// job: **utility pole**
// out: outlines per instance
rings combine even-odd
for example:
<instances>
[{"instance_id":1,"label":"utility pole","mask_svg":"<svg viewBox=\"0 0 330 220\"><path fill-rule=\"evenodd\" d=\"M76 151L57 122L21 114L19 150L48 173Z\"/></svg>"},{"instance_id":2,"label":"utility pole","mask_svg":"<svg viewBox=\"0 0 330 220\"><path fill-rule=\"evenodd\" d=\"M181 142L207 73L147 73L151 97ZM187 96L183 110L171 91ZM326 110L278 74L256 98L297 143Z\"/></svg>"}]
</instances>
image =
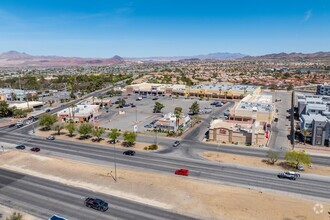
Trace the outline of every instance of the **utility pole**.
<instances>
[{"instance_id":1,"label":"utility pole","mask_svg":"<svg viewBox=\"0 0 330 220\"><path fill-rule=\"evenodd\" d=\"M116 164L116 152L115 143L114 145L114 162L115 172L115 176L114 180L115 178L115 182L117 182L117 177Z\"/></svg>"},{"instance_id":2,"label":"utility pole","mask_svg":"<svg viewBox=\"0 0 330 220\"><path fill-rule=\"evenodd\" d=\"M138 122L137 117L137 107L136 105L135 114L135 120L136 118L135 122L136 120L136 126Z\"/></svg>"}]
</instances>

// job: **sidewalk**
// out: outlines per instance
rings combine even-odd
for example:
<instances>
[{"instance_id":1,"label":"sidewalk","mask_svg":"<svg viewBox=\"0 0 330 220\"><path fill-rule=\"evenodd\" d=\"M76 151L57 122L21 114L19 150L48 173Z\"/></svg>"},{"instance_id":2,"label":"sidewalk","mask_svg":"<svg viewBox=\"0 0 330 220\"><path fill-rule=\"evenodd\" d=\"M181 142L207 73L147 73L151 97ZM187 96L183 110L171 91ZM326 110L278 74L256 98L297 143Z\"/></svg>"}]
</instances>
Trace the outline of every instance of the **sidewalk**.
<instances>
[{"instance_id":1,"label":"sidewalk","mask_svg":"<svg viewBox=\"0 0 330 220\"><path fill-rule=\"evenodd\" d=\"M10 118L3 118L5 119L0 119L0 127L5 127L11 124L16 124L17 122L18 121L22 119Z\"/></svg>"},{"instance_id":2,"label":"sidewalk","mask_svg":"<svg viewBox=\"0 0 330 220\"><path fill-rule=\"evenodd\" d=\"M300 144L295 144L295 150L304 150L309 154L317 156L323 156L330 157L330 147L325 147L313 146L309 144L304 145L303 143L298 143Z\"/></svg>"}]
</instances>

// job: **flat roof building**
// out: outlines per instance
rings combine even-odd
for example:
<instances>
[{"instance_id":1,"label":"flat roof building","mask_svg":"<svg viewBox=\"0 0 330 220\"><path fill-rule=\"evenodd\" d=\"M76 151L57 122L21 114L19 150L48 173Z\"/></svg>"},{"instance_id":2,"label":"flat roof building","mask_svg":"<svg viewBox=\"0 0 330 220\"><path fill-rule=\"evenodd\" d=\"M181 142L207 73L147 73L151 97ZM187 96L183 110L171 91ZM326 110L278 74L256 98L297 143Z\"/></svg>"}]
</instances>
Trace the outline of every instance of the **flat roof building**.
<instances>
[{"instance_id":1,"label":"flat roof building","mask_svg":"<svg viewBox=\"0 0 330 220\"><path fill-rule=\"evenodd\" d=\"M275 104L273 104L271 95L248 95L240 101L236 103L235 103L234 107L230 110L230 112L229 116L230 120L241 121L247 121L253 119L257 121L264 122L270 124L275 116Z\"/></svg>"},{"instance_id":2,"label":"flat roof building","mask_svg":"<svg viewBox=\"0 0 330 220\"><path fill-rule=\"evenodd\" d=\"M71 119L75 122L84 122L95 121L97 118L99 114L98 113L99 109L99 105L78 105L75 107L71 108L67 108L62 110L57 113L58 121L61 122L67 122Z\"/></svg>"},{"instance_id":3,"label":"flat roof building","mask_svg":"<svg viewBox=\"0 0 330 220\"><path fill-rule=\"evenodd\" d=\"M222 143L231 143L235 144L254 145L258 146L261 145L265 145L268 137L268 133L264 129L264 124L257 121L245 121L247 122L239 121L241 122L219 119L215 119L217 120L212 121L210 125L209 132L209 140Z\"/></svg>"},{"instance_id":4,"label":"flat roof building","mask_svg":"<svg viewBox=\"0 0 330 220\"><path fill-rule=\"evenodd\" d=\"M44 104L43 102L35 101L27 101L29 102L17 103L13 103L9 104L9 107L17 107L15 108L25 110L27 109L38 108L43 106Z\"/></svg>"},{"instance_id":5,"label":"flat roof building","mask_svg":"<svg viewBox=\"0 0 330 220\"><path fill-rule=\"evenodd\" d=\"M201 84L193 86L189 86L177 84L162 84L144 83L136 84L130 85L126 87L126 93L152 94L156 95L161 94L175 95L204 97L221 98L240 99L244 97L249 94L259 94L262 88L258 86L245 85L233 84Z\"/></svg>"}]
</instances>

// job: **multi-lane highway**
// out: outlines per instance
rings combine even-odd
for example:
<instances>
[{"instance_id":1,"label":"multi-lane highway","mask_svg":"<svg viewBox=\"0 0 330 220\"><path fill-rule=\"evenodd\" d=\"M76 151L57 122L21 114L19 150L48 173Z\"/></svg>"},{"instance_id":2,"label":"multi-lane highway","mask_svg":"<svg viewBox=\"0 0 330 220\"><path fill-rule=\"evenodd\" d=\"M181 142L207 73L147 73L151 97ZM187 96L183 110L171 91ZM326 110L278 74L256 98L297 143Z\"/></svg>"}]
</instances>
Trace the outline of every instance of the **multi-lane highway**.
<instances>
[{"instance_id":1,"label":"multi-lane highway","mask_svg":"<svg viewBox=\"0 0 330 220\"><path fill-rule=\"evenodd\" d=\"M195 218L182 215L163 209L143 204L122 198L116 197L79 188L72 187L59 183L51 181L0 169L0 204L14 208L18 207L27 212L42 219L47 219L52 215L56 213L61 215L69 219L84 220L89 220L96 219L100 220L121 219L130 219L134 220L138 219L153 220L157 219L162 220L174 219L185 220L193 219ZM109 203L109 208L106 212L102 212L91 209L84 206L84 199L87 197L95 197L103 199Z\"/></svg>"},{"instance_id":2,"label":"multi-lane highway","mask_svg":"<svg viewBox=\"0 0 330 220\"><path fill-rule=\"evenodd\" d=\"M49 153L63 157L72 158L91 162L111 165L115 162L123 166L127 166L161 172L172 175L176 168L186 168L190 170L190 176L195 178L227 183L237 185L243 185L249 187L255 187L300 194L303 195L330 199L330 179L325 177L313 177L308 175L304 175L296 181L292 181L284 179L278 179L277 172L270 170L266 170L247 168L222 164L214 162L179 157L175 157L153 153L138 152L134 157L129 157L122 154L123 150L100 146L60 140L50 141L40 137L27 137L21 134L10 133L10 134L1 133L1 141L16 144L23 142L29 147L38 147L42 149L40 153Z\"/></svg>"}]
</instances>

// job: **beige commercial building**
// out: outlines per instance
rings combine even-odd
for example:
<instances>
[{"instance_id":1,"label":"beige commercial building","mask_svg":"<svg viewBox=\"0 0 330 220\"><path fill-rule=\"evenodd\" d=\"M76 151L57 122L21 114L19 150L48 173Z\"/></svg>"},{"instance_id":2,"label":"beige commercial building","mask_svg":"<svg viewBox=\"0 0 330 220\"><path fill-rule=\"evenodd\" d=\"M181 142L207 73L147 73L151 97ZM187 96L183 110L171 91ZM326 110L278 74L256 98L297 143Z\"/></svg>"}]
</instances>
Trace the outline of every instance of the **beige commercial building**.
<instances>
[{"instance_id":1,"label":"beige commercial building","mask_svg":"<svg viewBox=\"0 0 330 220\"><path fill-rule=\"evenodd\" d=\"M207 97L211 98L236 99L240 99L244 98L248 94L252 95L259 94L261 90L261 87L257 86L244 85L232 84L201 84L193 86L189 86L177 84L164 84L144 83L136 84L130 85L126 87L126 93L151 94L158 95L162 94L173 95L190 96Z\"/></svg>"},{"instance_id":2,"label":"beige commercial building","mask_svg":"<svg viewBox=\"0 0 330 220\"><path fill-rule=\"evenodd\" d=\"M264 128L264 124L257 121L251 121L253 120L242 122L233 121L227 120L218 119L211 122L209 130L209 141L212 141L222 143L239 144L259 146L261 145L265 145L266 141L268 137L268 132L265 132Z\"/></svg>"},{"instance_id":3,"label":"beige commercial building","mask_svg":"<svg viewBox=\"0 0 330 220\"><path fill-rule=\"evenodd\" d=\"M45 104L43 102L35 101L27 101L29 102L17 103L13 103L9 104L9 107L17 107L15 108L25 110L30 109L34 109L34 108L36 109L41 107Z\"/></svg>"},{"instance_id":4,"label":"beige commercial building","mask_svg":"<svg viewBox=\"0 0 330 220\"><path fill-rule=\"evenodd\" d=\"M253 119L257 121L266 123L271 124L271 123L275 116L276 112L275 104L273 104L271 95L248 95L240 101L236 103L234 107L230 110L229 119L229 120L240 121L247 121Z\"/></svg>"}]
</instances>

